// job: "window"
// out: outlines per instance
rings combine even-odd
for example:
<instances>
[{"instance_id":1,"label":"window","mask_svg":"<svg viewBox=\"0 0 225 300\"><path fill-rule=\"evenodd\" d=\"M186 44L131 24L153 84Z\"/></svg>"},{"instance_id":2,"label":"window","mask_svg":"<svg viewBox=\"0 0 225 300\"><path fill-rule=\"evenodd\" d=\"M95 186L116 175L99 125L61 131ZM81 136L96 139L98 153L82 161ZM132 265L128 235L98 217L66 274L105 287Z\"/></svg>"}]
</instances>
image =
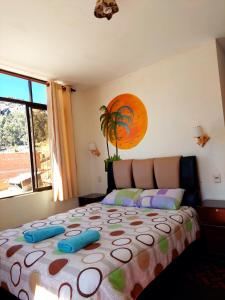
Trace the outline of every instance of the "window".
<instances>
[{"instance_id":1,"label":"window","mask_svg":"<svg viewBox=\"0 0 225 300\"><path fill-rule=\"evenodd\" d=\"M20 78L19 78L5 74L0 74L0 97L5 97L15 99L28 101L30 100L29 96L28 81L24 79Z\"/></svg>"},{"instance_id":2,"label":"window","mask_svg":"<svg viewBox=\"0 0 225 300\"><path fill-rule=\"evenodd\" d=\"M43 104L47 104L47 99L46 86L42 84L34 82L32 82L32 90L33 102Z\"/></svg>"},{"instance_id":3,"label":"window","mask_svg":"<svg viewBox=\"0 0 225 300\"><path fill-rule=\"evenodd\" d=\"M3 71L0 71L0 198L18 195L33 191L37 191L51 188L51 172L48 133L47 102L46 83L35 79Z\"/></svg>"}]
</instances>

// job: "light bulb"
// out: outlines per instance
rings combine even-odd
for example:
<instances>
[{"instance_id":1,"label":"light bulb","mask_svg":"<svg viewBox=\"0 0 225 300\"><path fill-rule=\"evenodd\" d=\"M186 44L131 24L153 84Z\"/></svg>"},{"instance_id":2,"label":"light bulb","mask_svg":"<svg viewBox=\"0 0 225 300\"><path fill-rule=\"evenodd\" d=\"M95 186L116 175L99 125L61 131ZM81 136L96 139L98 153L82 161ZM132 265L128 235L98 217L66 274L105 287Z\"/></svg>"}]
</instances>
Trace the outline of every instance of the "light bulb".
<instances>
[{"instance_id":1,"label":"light bulb","mask_svg":"<svg viewBox=\"0 0 225 300\"><path fill-rule=\"evenodd\" d=\"M112 14L112 8L110 7L104 6L103 10L104 14Z\"/></svg>"}]
</instances>

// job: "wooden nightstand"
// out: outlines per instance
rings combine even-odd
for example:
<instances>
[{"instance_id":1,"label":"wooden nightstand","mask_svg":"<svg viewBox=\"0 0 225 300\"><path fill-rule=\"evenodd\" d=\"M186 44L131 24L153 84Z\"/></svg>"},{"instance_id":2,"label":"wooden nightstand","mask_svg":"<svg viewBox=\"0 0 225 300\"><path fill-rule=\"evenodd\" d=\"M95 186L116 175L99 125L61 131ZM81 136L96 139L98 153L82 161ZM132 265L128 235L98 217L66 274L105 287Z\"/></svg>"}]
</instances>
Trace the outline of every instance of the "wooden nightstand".
<instances>
[{"instance_id":1,"label":"wooden nightstand","mask_svg":"<svg viewBox=\"0 0 225 300\"><path fill-rule=\"evenodd\" d=\"M203 240L206 244L208 251L212 253L225 255L225 201L219 200L204 200L202 206L197 209L199 214Z\"/></svg>"},{"instance_id":2,"label":"wooden nightstand","mask_svg":"<svg viewBox=\"0 0 225 300\"><path fill-rule=\"evenodd\" d=\"M90 194L82 196L80 196L78 197L79 201L79 206L82 206L96 202L100 202L105 196L105 194L102 194L96 193L94 194Z\"/></svg>"}]
</instances>

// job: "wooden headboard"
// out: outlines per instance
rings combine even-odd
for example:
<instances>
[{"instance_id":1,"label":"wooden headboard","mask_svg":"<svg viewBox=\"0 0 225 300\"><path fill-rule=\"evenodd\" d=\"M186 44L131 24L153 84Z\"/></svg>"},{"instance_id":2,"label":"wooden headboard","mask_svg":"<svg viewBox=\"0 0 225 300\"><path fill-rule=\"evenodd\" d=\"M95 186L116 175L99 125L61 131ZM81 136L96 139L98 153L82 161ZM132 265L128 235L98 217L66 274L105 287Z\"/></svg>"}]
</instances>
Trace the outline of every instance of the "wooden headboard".
<instances>
[{"instance_id":1,"label":"wooden headboard","mask_svg":"<svg viewBox=\"0 0 225 300\"><path fill-rule=\"evenodd\" d=\"M126 160L110 163L108 166L108 184L107 193L110 193L114 189L130 187L144 188L143 184L148 186L145 188L177 188L179 187L185 189L185 193L183 198L182 205L185 205L195 207L201 204L199 184L197 165L197 161L195 156L187 156L185 157L181 156L179 157L173 157L157 158L145 160ZM115 176L114 172L116 173L119 165L121 165L122 173L118 178L118 175ZM140 165L143 164L143 168L138 168L138 177L135 173L134 175L135 165ZM141 183L136 179L142 177L146 179ZM149 172L146 172L146 168L149 168ZM118 179L120 181L120 186L118 186ZM144 174L139 174L143 171ZM152 177L150 173L152 172Z\"/></svg>"}]
</instances>

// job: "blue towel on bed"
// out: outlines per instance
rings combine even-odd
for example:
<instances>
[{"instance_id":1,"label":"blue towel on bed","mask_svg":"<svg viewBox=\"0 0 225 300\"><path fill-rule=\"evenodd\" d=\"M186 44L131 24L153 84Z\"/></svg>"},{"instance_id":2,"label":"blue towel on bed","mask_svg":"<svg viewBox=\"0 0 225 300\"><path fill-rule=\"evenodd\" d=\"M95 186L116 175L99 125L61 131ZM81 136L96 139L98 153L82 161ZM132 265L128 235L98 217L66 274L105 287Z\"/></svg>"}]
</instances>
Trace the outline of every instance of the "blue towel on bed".
<instances>
[{"instance_id":1,"label":"blue towel on bed","mask_svg":"<svg viewBox=\"0 0 225 300\"><path fill-rule=\"evenodd\" d=\"M24 239L25 237L26 242L30 243L34 243L50 238L65 232L65 231L64 227L60 226L48 226L50 227L46 227L38 229L26 231L24 234Z\"/></svg>"},{"instance_id":2,"label":"blue towel on bed","mask_svg":"<svg viewBox=\"0 0 225 300\"><path fill-rule=\"evenodd\" d=\"M97 241L100 239L100 234L98 231L94 230L88 230L84 232L83 232L78 235L64 240L60 240L57 245L59 250L63 252L70 253L76 252L88 245Z\"/></svg>"}]
</instances>

